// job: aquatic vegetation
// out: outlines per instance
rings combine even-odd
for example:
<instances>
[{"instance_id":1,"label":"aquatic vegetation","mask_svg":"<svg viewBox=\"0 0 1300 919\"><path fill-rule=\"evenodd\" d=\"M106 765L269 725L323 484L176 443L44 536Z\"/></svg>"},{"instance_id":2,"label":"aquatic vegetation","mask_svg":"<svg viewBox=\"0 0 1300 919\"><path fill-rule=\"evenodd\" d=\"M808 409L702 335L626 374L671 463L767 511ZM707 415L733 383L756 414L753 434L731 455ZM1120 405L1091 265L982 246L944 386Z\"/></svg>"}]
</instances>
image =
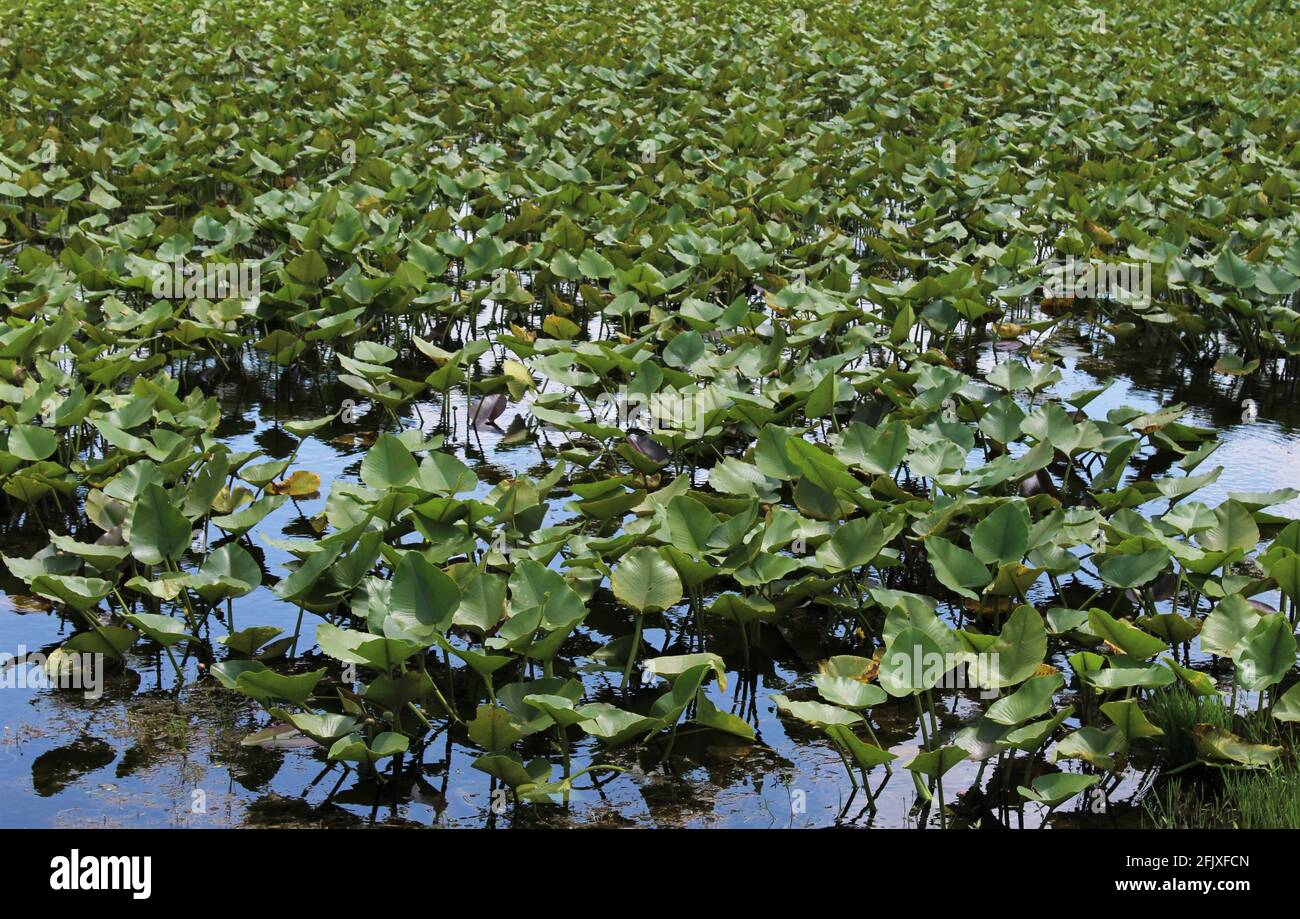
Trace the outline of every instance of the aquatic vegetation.
<instances>
[{"instance_id":1,"label":"aquatic vegetation","mask_svg":"<svg viewBox=\"0 0 1300 919\"><path fill-rule=\"evenodd\" d=\"M1153 825L1163 828L1199 829L1292 829L1300 827L1300 781L1292 764L1269 771L1255 770L1247 772L1224 771L1218 783L1193 782L1181 776L1171 778L1165 787L1154 790L1144 801L1145 814Z\"/></svg>"},{"instance_id":2,"label":"aquatic vegetation","mask_svg":"<svg viewBox=\"0 0 1300 919\"><path fill-rule=\"evenodd\" d=\"M906 3L807 8L777 0L712 4L707 25L681 0L618 7L552 0L507 8L477 0L444 4L264 1L199 8L169 3L38 0L4 16L8 88L0 121L0 501L20 540L6 540L4 568L71 625L43 666L64 675L98 655L119 675L152 656L175 694L199 686L247 706L249 748L310 750L337 779L413 798L464 749L493 796L492 813L574 803L651 770L671 771L692 736L763 750L760 706L812 757L827 753L871 814L886 783L910 783L918 823L967 824L959 794L1046 824L1069 802L1101 812L1138 769L1251 789L1293 765L1300 543L1294 488L1218 493L1220 433L1174 397L1153 408L1066 386L1067 341L1077 334L1179 355L1221 377L1294 388L1300 357L1296 25L1283 10L1163 1L1064 24L1048 6ZM265 427L249 423L245 387L258 386ZM71 28L86 15L103 22L98 35Z\"/></svg>"}]
</instances>

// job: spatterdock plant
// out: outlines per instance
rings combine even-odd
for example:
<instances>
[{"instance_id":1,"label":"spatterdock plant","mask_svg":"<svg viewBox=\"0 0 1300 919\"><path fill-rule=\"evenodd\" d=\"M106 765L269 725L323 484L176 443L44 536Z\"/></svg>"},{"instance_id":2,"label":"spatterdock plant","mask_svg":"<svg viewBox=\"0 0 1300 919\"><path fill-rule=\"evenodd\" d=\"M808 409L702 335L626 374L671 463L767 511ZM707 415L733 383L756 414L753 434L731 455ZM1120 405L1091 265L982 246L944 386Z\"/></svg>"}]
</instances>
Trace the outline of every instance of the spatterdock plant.
<instances>
[{"instance_id":1,"label":"spatterdock plant","mask_svg":"<svg viewBox=\"0 0 1300 919\"><path fill-rule=\"evenodd\" d=\"M635 623L630 645L627 649L623 673L623 687L627 686L641 650L643 622L646 613L667 610L683 599L682 585L672 565L654 548L643 546L632 550L615 564L610 582L615 598L634 611Z\"/></svg>"},{"instance_id":2,"label":"spatterdock plant","mask_svg":"<svg viewBox=\"0 0 1300 919\"><path fill-rule=\"evenodd\" d=\"M924 749L910 764L919 790L945 792L962 760L1024 762L1023 797L1057 808L1083 780L1033 774L1042 757L1118 774L1133 746L1164 743L1144 719L1152 696L1177 682L1205 701L1220 690L1194 657L1206 653L1231 677L1230 710L1250 693L1282 723L1291 717L1300 530L1283 515L1294 490L1230 494L1213 507L1197 497L1229 477L1210 463L1219 439L1187 405L1119 405L1103 384L1061 393L1062 380L1091 371L1059 344L1107 349L1128 340L1243 384L1243 426L1261 418L1250 387L1300 355L1300 246L1285 218L1297 185L1286 93L1241 90L1234 68L1187 67L1159 51L1152 14L1182 35L1209 31L1266 73L1284 57L1289 9L1265 7L1245 26L1205 4L1112 10L1134 93L1114 93L1106 60L1079 60L1067 30L1049 36L1013 8L923 10L919 33L937 38L924 68L900 45L816 16L809 46L833 48L837 79L825 80L825 56L760 42L738 57L718 38L771 16L766 4L724 4L700 31L665 28L680 17L593 10L555 44L546 3L513 12L508 61L435 81L410 60L501 58L485 0L450 0L470 28L433 36L414 8L384 3L382 34L326 5L253 0L221 23L258 26L245 68L333 76L279 84L227 67L221 40L190 44L189 61L211 79L197 95L188 70L164 66L177 10L156 4L131 21L104 15L105 39L138 52L106 69L54 12L8 23L34 78L8 97L0 181L0 503L24 548L5 567L76 626L62 651L102 653L129 668L142 648L169 658L179 692L193 657L276 719L268 738L295 732L361 769L399 763L437 730L478 749L478 768L528 799L564 798L576 775L524 750L548 742L562 757L579 731L603 743L658 743L682 721L743 737L756 727L714 705L709 673L743 672L736 694L758 684L770 654L797 681L828 655L819 697L785 705L832 738L854 777L887 758L870 719L879 691L915 709ZM994 699L966 699L970 720L952 735L938 721L947 663L952 653ZM611 667L627 687L638 663L668 686L634 711L590 700ZM1168 99L1223 97L1228 128L1190 135L1179 105L1151 105L1143 86ZM1204 762L1260 765L1271 755L1199 727ZM612 27L643 54L615 73L572 50L599 46ZM379 69L338 64L328 45L362 35ZM1042 113L999 120L995 139L971 122L969 99L992 110ZM1107 108L1104 134L1059 105L1065 84L1082 107ZM223 290L198 281L256 266L256 290ZM1188 225L1186 173L1216 176ZM647 615L666 623L664 656L644 661ZM711 87L727 87L746 103L720 119ZM998 53L1007 35L1037 50L1030 61ZM256 619L269 603L297 617L293 628ZM646 406L636 420L599 410L612 400ZM1123 292L1093 282L1118 277L1148 282ZM734 646L737 661L690 657ZM626 616L605 616L606 585ZM668 78L709 71L708 87ZM87 106L94 94L133 105ZM1137 158L1141 175L1110 167Z\"/></svg>"}]
</instances>

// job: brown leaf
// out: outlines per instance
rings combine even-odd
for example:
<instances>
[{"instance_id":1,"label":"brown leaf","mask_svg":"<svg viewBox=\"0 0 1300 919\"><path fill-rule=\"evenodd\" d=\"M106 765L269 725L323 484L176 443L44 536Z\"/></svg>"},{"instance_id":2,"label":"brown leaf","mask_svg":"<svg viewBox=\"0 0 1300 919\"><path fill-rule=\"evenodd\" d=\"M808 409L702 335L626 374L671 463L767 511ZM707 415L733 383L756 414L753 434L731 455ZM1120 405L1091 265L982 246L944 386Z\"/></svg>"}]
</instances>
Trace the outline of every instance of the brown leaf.
<instances>
[{"instance_id":1,"label":"brown leaf","mask_svg":"<svg viewBox=\"0 0 1300 919\"><path fill-rule=\"evenodd\" d=\"M273 495L288 495L296 498L313 496L319 493L321 482L319 475L313 472L302 470L297 470L287 479L269 484L266 489L267 493Z\"/></svg>"},{"instance_id":2,"label":"brown leaf","mask_svg":"<svg viewBox=\"0 0 1300 919\"><path fill-rule=\"evenodd\" d=\"M376 442L378 434L374 432L360 432L353 434L344 434L331 439L331 442L343 446L371 446Z\"/></svg>"},{"instance_id":3,"label":"brown leaf","mask_svg":"<svg viewBox=\"0 0 1300 919\"><path fill-rule=\"evenodd\" d=\"M14 610L19 613L49 611L53 605L48 601L39 597L20 594L8 594L7 599Z\"/></svg>"},{"instance_id":4,"label":"brown leaf","mask_svg":"<svg viewBox=\"0 0 1300 919\"><path fill-rule=\"evenodd\" d=\"M972 600L968 598L963 600L963 606L969 612L983 616L1007 615L1014 610L1016 603L1011 597L988 596L980 600Z\"/></svg>"}]
</instances>

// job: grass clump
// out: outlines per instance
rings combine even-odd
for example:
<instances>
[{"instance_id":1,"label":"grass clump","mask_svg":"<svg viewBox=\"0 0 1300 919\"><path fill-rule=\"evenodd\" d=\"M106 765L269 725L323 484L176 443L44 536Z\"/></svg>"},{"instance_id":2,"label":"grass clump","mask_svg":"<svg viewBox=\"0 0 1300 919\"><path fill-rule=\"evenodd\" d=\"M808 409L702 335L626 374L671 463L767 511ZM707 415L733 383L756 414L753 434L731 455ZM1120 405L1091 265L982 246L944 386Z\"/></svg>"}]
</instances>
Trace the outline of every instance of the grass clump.
<instances>
[{"instance_id":1,"label":"grass clump","mask_svg":"<svg viewBox=\"0 0 1300 919\"><path fill-rule=\"evenodd\" d=\"M1166 747L1168 768L1177 768L1194 762L1198 756L1191 727L1199 723L1209 723L1230 731L1232 726L1232 717L1221 697L1198 697L1181 683L1154 692L1148 697L1146 713L1152 722L1164 732L1163 741Z\"/></svg>"},{"instance_id":2,"label":"grass clump","mask_svg":"<svg viewBox=\"0 0 1300 919\"><path fill-rule=\"evenodd\" d=\"M1155 827L1165 829L1300 829L1300 769L1292 758L1270 771L1225 769L1217 770L1218 782L1211 776L1176 776L1165 781L1144 801L1145 817Z\"/></svg>"},{"instance_id":3,"label":"grass clump","mask_svg":"<svg viewBox=\"0 0 1300 919\"><path fill-rule=\"evenodd\" d=\"M1166 749L1166 775L1144 801L1144 818L1149 824L1161 829L1237 829L1300 828L1300 765L1287 753L1270 769L1210 768L1181 772L1199 759L1192 731L1193 725L1209 723L1235 733L1251 744L1281 744L1277 724L1265 713L1249 713L1235 718L1221 697L1198 697L1180 684L1152 693L1147 700L1149 719L1163 730Z\"/></svg>"}]
</instances>

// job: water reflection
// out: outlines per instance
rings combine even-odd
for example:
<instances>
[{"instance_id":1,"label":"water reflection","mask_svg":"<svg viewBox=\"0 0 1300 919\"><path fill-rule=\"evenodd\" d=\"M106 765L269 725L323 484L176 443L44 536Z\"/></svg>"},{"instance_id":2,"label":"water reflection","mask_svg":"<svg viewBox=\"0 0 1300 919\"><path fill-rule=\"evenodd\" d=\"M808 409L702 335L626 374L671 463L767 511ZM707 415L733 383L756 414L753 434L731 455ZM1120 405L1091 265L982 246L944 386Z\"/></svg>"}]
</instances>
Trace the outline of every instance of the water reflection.
<instances>
[{"instance_id":1,"label":"water reflection","mask_svg":"<svg viewBox=\"0 0 1300 919\"><path fill-rule=\"evenodd\" d=\"M376 781L327 762L320 748L264 749L243 741L266 724L257 707L203 677L204 666L219 658L212 643L229 628L271 624L289 636L297 626L297 608L274 599L271 589L294 556L261 536L313 538L333 480L354 479L379 417L329 426L301 446L294 466L320 475L320 495L288 501L257 528L255 539L240 538L263 572L262 588L213 610L197 650L184 656L185 685L178 689L166 656L146 643L137 646L98 703L57 691L0 692L0 788L6 825L260 826L273 825L353 826L372 822L448 826L651 825L674 826L915 826L933 816L906 773L874 774L871 792L852 790L839 757L819 733L797 722L777 719L771 693L814 699L809 676L819 659L855 648L854 624L825 607L810 606L763 630L747 680L733 669L725 692L711 684L708 696L719 709L750 718L759 736L752 745L713 731L682 729L668 759L663 744L607 751L581 732L570 735L574 768L604 762L628 771L584 777L566 805L495 809L492 783L469 765L475 753L460 727L440 728L407 763L399 781ZM1145 411L1180 402L1189 405L1188 423L1216 429L1224 442L1208 462L1226 468L1197 498L1213 505L1234 492L1300 487L1300 406L1293 383L1262 372L1243 379L1224 376L1178 352L1162 363L1142 348L1115 345L1103 336L1061 333L1052 344L1061 353L1059 394L1108 386L1086 409L1092 418L1125 404ZM282 424L331 412L352 393L327 370L291 372L251 363L216 384L195 377L219 397L224 418L217 435L237 451L261 451L267 459L287 459L298 445ZM543 438L518 441L507 433L527 404L511 404L493 426L465 429L470 400L456 393L399 407L400 423L443 436L479 476L478 498L509 477L543 474L555 453ZM1035 825L1041 813L1021 806L1016 791L1026 765L1022 756L1011 763L964 761L944 780L958 822L985 827ZM0 584L8 594L0 611L0 648L54 648L77 627L4 571ZM912 708L893 699L871 710L875 732L904 762L920 748ZM658 694L652 687L618 688L618 677L595 669L579 673L588 698L643 712ZM586 655L628 630L627 613L608 603L596 602L573 646ZM683 653L684 615L647 616L645 640L660 653ZM46 530L24 523L0 531L4 552L24 556L46 542ZM1077 578L1055 587L1040 581L1032 599L1044 607L1088 595L1095 586ZM954 692L939 715L945 741L967 724L978 703ZM734 628L709 622L710 644L735 666L742 654ZM1111 800L1123 802L1147 782L1142 761L1133 762ZM990 347L972 358L968 371L987 372L995 362L1019 357ZM337 680L337 663L303 647L297 667L326 666ZM477 701L477 686L461 679L452 699L464 711ZM569 522L561 488L542 525ZM50 529L86 538L80 519L46 520ZM525 755L554 756L548 736L538 735L526 743ZM945 612L958 627L979 612L953 605ZM922 567L899 575L922 591L930 574ZM1258 420L1242 422L1242 400L1256 400ZM1280 515L1300 516L1299 498L1272 509ZM477 372L499 373L489 351ZM1139 462L1129 475L1150 475L1160 470ZM1189 661L1204 668L1207 659L1193 648ZM443 686L448 674L435 666L432 675ZM1106 819L1126 819L1122 805ZM1060 653L1051 662L1069 671Z\"/></svg>"}]
</instances>

